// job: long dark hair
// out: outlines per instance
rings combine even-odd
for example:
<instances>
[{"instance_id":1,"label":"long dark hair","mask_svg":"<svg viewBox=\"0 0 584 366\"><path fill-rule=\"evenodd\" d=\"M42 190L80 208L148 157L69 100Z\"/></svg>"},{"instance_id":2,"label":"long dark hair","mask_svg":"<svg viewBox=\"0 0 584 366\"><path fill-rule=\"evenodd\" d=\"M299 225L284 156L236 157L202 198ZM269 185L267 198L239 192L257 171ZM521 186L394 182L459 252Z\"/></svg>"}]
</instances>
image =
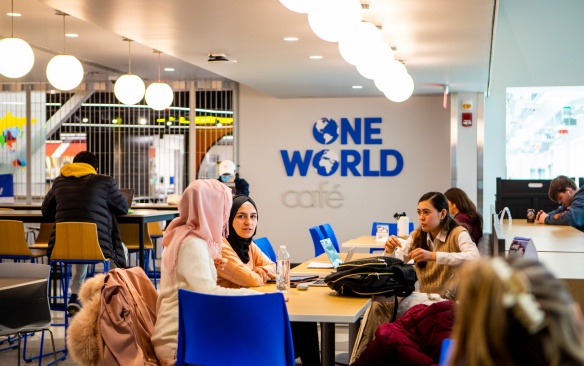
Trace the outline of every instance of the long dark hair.
<instances>
[{"instance_id":1,"label":"long dark hair","mask_svg":"<svg viewBox=\"0 0 584 366\"><path fill-rule=\"evenodd\" d=\"M481 234L483 230L483 218L477 210L475 205L464 191L458 188L449 188L445 193L446 198L451 202L455 204L459 211L469 216L473 225L478 227ZM472 233L470 229L469 228L469 233Z\"/></svg>"},{"instance_id":2,"label":"long dark hair","mask_svg":"<svg viewBox=\"0 0 584 366\"><path fill-rule=\"evenodd\" d=\"M446 229L449 236L451 229L461 225L449 215L449 210L448 201L445 195L439 192L428 192L421 197L418 202L429 201L435 209L439 212L446 209L446 215L444 219L442 219L439 226L441 230ZM420 229L418 229L419 234L413 238L412 249L419 248L429 251L431 251L427 243L428 233ZM424 261L415 263L420 269L426 266L427 262Z\"/></svg>"}]
</instances>

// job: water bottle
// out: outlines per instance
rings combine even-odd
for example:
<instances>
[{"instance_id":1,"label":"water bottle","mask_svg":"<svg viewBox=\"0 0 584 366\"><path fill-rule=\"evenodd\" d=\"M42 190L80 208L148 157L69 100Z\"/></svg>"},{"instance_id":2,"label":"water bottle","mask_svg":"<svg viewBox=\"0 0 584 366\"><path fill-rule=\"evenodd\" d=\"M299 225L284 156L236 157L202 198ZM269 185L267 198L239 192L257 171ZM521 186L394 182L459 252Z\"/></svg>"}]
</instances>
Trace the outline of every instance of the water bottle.
<instances>
[{"instance_id":1,"label":"water bottle","mask_svg":"<svg viewBox=\"0 0 584 366\"><path fill-rule=\"evenodd\" d=\"M282 245L279 250L277 254L277 259L276 263L277 267L276 281L276 285L277 291L282 293L286 301L288 301L288 294L290 287L290 256L286 249L286 245Z\"/></svg>"}]
</instances>

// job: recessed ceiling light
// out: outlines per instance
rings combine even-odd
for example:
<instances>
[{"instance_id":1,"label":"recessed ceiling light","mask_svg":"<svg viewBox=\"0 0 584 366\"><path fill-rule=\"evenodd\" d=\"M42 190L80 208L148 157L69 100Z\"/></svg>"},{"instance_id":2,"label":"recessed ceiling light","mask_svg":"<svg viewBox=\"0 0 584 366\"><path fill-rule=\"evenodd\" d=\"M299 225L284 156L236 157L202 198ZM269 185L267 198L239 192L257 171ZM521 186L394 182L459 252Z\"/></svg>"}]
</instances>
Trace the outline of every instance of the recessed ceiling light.
<instances>
[{"instance_id":1,"label":"recessed ceiling light","mask_svg":"<svg viewBox=\"0 0 584 366\"><path fill-rule=\"evenodd\" d=\"M163 69L165 70L163 71L171 72L175 71L175 69L171 67L167 67Z\"/></svg>"},{"instance_id":2,"label":"recessed ceiling light","mask_svg":"<svg viewBox=\"0 0 584 366\"><path fill-rule=\"evenodd\" d=\"M359 85L355 85L351 87L354 89L361 89L364 87Z\"/></svg>"},{"instance_id":3,"label":"recessed ceiling light","mask_svg":"<svg viewBox=\"0 0 584 366\"><path fill-rule=\"evenodd\" d=\"M75 38L79 37L79 35L75 33L66 33L65 36L71 38Z\"/></svg>"},{"instance_id":4,"label":"recessed ceiling light","mask_svg":"<svg viewBox=\"0 0 584 366\"><path fill-rule=\"evenodd\" d=\"M20 13L7 13L8 16L17 17L19 17L23 15Z\"/></svg>"},{"instance_id":5,"label":"recessed ceiling light","mask_svg":"<svg viewBox=\"0 0 584 366\"><path fill-rule=\"evenodd\" d=\"M84 117L82 120L82 122L86 123L90 120L86 117Z\"/></svg>"},{"instance_id":6,"label":"recessed ceiling light","mask_svg":"<svg viewBox=\"0 0 584 366\"><path fill-rule=\"evenodd\" d=\"M313 60L321 59L324 57L320 55L313 55L308 57L311 59L315 59Z\"/></svg>"},{"instance_id":7,"label":"recessed ceiling light","mask_svg":"<svg viewBox=\"0 0 584 366\"><path fill-rule=\"evenodd\" d=\"M147 122L146 118L143 117L139 119L139 124L141 125L145 125Z\"/></svg>"},{"instance_id":8,"label":"recessed ceiling light","mask_svg":"<svg viewBox=\"0 0 584 366\"><path fill-rule=\"evenodd\" d=\"M284 37L283 40L289 42L294 42L299 40L299 38L297 37Z\"/></svg>"}]
</instances>

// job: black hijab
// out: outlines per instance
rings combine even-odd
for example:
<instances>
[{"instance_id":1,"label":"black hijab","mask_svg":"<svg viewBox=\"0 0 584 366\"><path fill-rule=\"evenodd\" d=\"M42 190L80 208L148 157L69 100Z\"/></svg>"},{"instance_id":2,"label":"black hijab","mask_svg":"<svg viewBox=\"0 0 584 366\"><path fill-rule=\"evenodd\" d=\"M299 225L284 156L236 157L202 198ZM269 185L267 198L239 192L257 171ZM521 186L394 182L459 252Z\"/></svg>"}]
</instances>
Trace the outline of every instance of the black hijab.
<instances>
[{"instance_id":1,"label":"black hijab","mask_svg":"<svg viewBox=\"0 0 584 366\"><path fill-rule=\"evenodd\" d=\"M239 236L236 232L232 225L234 219L239 209L245 202L249 202L253 205L257 213L257 208L254 201L249 197L245 195L236 195L233 199L233 203L230 214L229 219L229 234L227 240L231 246L243 263L248 263L250 259L249 254L249 247L256 232L255 229L251 238L246 239Z\"/></svg>"}]
</instances>

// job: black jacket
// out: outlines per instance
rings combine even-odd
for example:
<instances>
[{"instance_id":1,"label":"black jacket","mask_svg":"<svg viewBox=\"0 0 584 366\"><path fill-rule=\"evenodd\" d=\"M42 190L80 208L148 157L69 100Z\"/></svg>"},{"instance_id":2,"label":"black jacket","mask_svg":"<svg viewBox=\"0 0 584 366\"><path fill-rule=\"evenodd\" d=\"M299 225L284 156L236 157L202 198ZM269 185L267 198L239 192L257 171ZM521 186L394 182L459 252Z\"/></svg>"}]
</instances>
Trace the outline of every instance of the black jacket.
<instances>
[{"instance_id":1,"label":"black jacket","mask_svg":"<svg viewBox=\"0 0 584 366\"><path fill-rule=\"evenodd\" d=\"M62 168L60 176L56 178L51 188L45 197L41 209L44 216L54 219L54 223L65 222L91 222L96 223L99 243L105 257L113 260L118 267L126 267L126 262L118 227L115 216L126 214L128 210L127 202L118 189L115 179L109 176L87 173L89 165L81 163L73 163ZM55 241L55 230L53 230L49 241L47 254L50 258Z\"/></svg>"},{"instance_id":2,"label":"black jacket","mask_svg":"<svg viewBox=\"0 0 584 366\"><path fill-rule=\"evenodd\" d=\"M243 194L244 195L249 196L249 183L244 179L239 177L238 173L236 173L234 181L235 188L236 192L235 191L234 195L239 195ZM222 182L220 177L217 179Z\"/></svg>"}]
</instances>

